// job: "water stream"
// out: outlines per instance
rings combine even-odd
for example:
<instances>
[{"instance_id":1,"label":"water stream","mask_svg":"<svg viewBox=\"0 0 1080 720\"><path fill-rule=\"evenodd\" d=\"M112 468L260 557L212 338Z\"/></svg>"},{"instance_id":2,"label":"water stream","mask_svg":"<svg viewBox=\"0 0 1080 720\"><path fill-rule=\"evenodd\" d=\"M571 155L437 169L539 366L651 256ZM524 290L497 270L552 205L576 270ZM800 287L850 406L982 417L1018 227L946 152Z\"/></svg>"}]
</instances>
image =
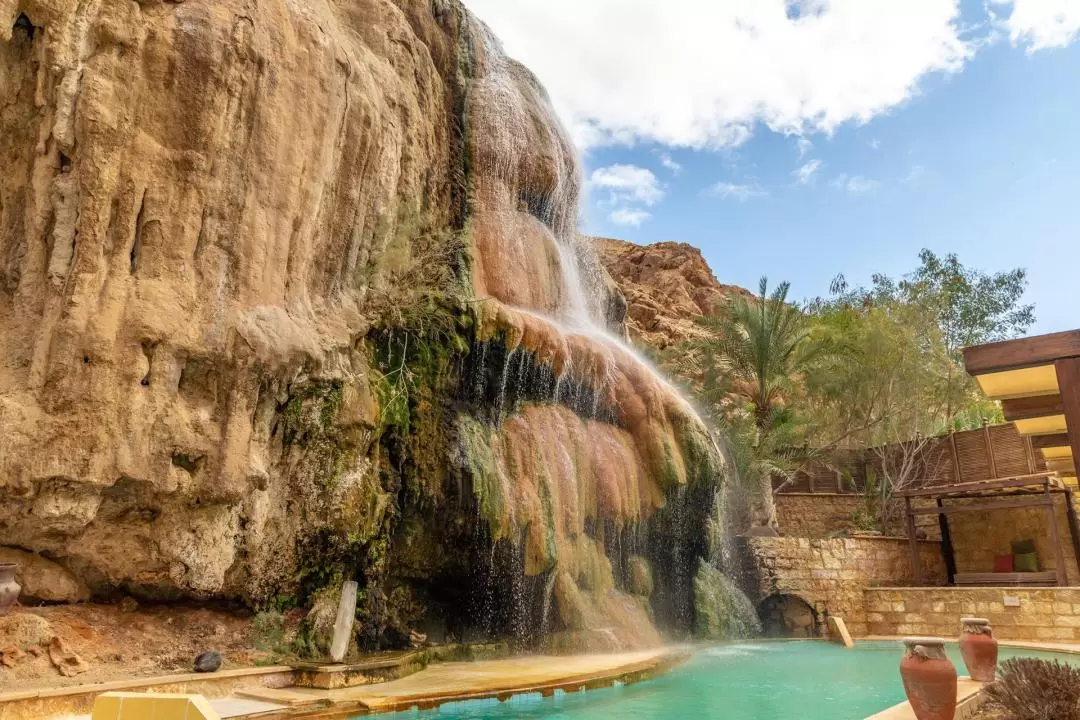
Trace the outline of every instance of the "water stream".
<instances>
[{"instance_id":1,"label":"water stream","mask_svg":"<svg viewBox=\"0 0 1080 720\"><path fill-rule=\"evenodd\" d=\"M718 483L724 471L722 455L693 406L637 351L609 325L611 296L596 252L578 232L581 174L577 156L543 88L526 68L507 57L488 27L473 19L469 26L474 76L468 94L472 200L473 283L481 315L466 388L473 415L461 419L462 453L495 542L503 538L523 548L524 575L543 578L538 583L512 583L517 619L534 606L539 626L591 633L613 646L651 641L654 636L641 600L632 598L626 571L631 559L624 548L646 547L659 586L659 593L680 626L692 624L692 584L705 543L692 538L707 511L693 483ZM663 532L648 529L649 518L664 513ZM620 542L626 528L634 528L635 542ZM537 592L535 601L517 594Z\"/></svg>"}]
</instances>

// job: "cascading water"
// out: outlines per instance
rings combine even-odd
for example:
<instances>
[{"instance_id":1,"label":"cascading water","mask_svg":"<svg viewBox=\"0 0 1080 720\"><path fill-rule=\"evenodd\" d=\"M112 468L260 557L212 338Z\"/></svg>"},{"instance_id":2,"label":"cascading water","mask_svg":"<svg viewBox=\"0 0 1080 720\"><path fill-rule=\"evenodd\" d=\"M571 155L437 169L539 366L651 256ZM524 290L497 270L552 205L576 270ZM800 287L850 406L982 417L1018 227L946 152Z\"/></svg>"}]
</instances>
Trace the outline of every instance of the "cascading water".
<instances>
[{"instance_id":1,"label":"cascading water","mask_svg":"<svg viewBox=\"0 0 1080 720\"><path fill-rule=\"evenodd\" d=\"M470 62L467 105L471 209L469 227L478 323L464 389L470 410L459 417L460 457L494 542L507 541L522 549L522 573L536 582L513 583L508 591L537 593L538 597L515 600L515 607L536 608L535 626L581 637L596 647L620 647L655 643L659 639L649 619L650 610L687 630L692 621L692 580L699 558L705 554L704 514L723 469L722 456L690 404L647 361L606 325L610 296L596 255L577 233L580 174L576 155L542 87L524 67L506 57L490 29L473 19L468 29Z\"/></svg>"},{"instance_id":2,"label":"cascading water","mask_svg":"<svg viewBox=\"0 0 1080 720\"><path fill-rule=\"evenodd\" d=\"M721 439L717 444L724 454L728 469L728 481L716 491L712 514L708 523L708 556L702 559L694 579L695 596L697 608L697 632L700 637L719 640L741 639L761 635L762 623L754 605L740 586L744 572L732 529L733 525L725 515L732 505L726 498L737 484L738 468L727 452L726 444Z\"/></svg>"}]
</instances>

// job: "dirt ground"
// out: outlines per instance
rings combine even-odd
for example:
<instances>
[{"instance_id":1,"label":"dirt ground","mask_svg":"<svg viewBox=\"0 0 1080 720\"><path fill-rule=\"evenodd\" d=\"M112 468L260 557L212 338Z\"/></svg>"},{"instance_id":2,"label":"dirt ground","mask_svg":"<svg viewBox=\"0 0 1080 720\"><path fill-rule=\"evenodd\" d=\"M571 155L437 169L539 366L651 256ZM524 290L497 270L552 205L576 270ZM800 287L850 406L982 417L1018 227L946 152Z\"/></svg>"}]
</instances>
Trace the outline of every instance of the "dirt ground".
<instances>
[{"instance_id":1,"label":"dirt ground","mask_svg":"<svg viewBox=\"0 0 1080 720\"><path fill-rule=\"evenodd\" d=\"M255 650L258 640L251 635L251 612L197 607L159 606L135 607L129 602L128 606L92 604L14 608L9 614L30 613L46 619L57 636L89 665L88 671L65 678L53 667L46 650L36 657L29 653L22 655L11 668L0 665L0 692L94 683L125 678L191 672L194 658L201 652L213 650L223 655L222 669L274 664L277 658L270 653ZM10 643L0 636L0 653Z\"/></svg>"}]
</instances>

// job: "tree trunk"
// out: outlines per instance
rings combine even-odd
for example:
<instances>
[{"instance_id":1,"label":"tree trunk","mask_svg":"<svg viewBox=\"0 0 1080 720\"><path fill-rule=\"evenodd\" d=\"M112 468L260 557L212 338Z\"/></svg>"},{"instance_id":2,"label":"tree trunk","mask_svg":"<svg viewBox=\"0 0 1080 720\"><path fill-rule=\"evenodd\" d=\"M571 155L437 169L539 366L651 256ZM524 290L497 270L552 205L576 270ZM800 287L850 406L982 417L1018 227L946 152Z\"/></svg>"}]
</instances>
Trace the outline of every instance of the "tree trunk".
<instances>
[{"instance_id":1,"label":"tree trunk","mask_svg":"<svg viewBox=\"0 0 1080 720\"><path fill-rule=\"evenodd\" d=\"M762 477L755 485L750 500L751 523L755 527L767 527L778 531L778 525L772 487L771 477L764 473Z\"/></svg>"}]
</instances>

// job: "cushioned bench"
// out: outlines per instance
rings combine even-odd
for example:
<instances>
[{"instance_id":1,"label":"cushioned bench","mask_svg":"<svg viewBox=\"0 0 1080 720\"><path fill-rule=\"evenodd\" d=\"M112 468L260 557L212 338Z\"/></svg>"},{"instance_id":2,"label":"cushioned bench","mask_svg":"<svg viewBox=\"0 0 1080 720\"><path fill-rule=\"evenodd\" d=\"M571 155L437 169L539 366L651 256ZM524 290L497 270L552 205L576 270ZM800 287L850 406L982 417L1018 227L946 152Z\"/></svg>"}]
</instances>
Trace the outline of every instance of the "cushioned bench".
<instances>
[{"instance_id":1,"label":"cushioned bench","mask_svg":"<svg viewBox=\"0 0 1080 720\"><path fill-rule=\"evenodd\" d=\"M1057 576L1054 571L1046 572L978 573L955 573L954 580L956 585L1011 586L1018 585L1048 585L1052 586L1057 584Z\"/></svg>"}]
</instances>

